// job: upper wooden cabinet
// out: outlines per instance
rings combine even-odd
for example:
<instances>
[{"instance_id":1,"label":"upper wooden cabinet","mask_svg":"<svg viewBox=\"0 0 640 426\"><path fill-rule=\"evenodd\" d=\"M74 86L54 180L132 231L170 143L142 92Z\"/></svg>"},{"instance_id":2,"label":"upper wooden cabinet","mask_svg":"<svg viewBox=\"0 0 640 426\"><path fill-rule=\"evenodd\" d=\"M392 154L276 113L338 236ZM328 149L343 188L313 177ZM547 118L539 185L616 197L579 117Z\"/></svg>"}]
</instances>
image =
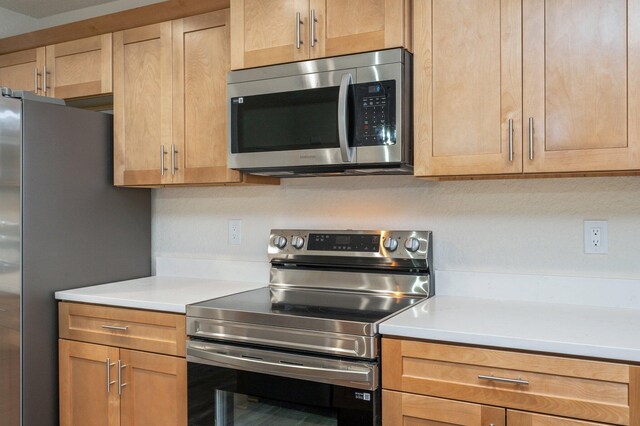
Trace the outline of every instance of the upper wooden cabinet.
<instances>
[{"instance_id":1,"label":"upper wooden cabinet","mask_svg":"<svg viewBox=\"0 0 640 426\"><path fill-rule=\"evenodd\" d=\"M25 51L17 52L0 56L0 86L10 87L14 90L26 90L41 95L66 99L93 96L111 93L112 89L112 34L106 34L99 36L91 37Z\"/></svg>"},{"instance_id":2,"label":"upper wooden cabinet","mask_svg":"<svg viewBox=\"0 0 640 426\"><path fill-rule=\"evenodd\" d=\"M234 0L231 4L231 65L232 69L247 68L324 57L404 46L411 49L410 24L410 0Z\"/></svg>"},{"instance_id":3,"label":"upper wooden cabinet","mask_svg":"<svg viewBox=\"0 0 640 426\"><path fill-rule=\"evenodd\" d=\"M640 169L640 0L584 0L577 2L554 0L523 0L524 28L523 38L524 56L524 116L528 127L524 129L525 139L529 138L528 121L532 122L532 149L526 143L524 172L550 172L597 171Z\"/></svg>"},{"instance_id":4,"label":"upper wooden cabinet","mask_svg":"<svg viewBox=\"0 0 640 426\"><path fill-rule=\"evenodd\" d=\"M210 184L277 183L277 179L256 178L248 177L227 167L227 149L226 74L230 70L229 23L229 9L114 33L114 181L117 186L153 186L177 184Z\"/></svg>"},{"instance_id":5,"label":"upper wooden cabinet","mask_svg":"<svg viewBox=\"0 0 640 426\"><path fill-rule=\"evenodd\" d=\"M414 12L415 174L419 176L446 176L615 171L640 169L640 21L640 0L587 0L580 2L557 0L432 0L415 2Z\"/></svg>"},{"instance_id":6,"label":"upper wooden cabinet","mask_svg":"<svg viewBox=\"0 0 640 426\"><path fill-rule=\"evenodd\" d=\"M47 96L66 99L106 94L112 92L112 33L101 35L54 45L46 46L46 68Z\"/></svg>"},{"instance_id":7,"label":"upper wooden cabinet","mask_svg":"<svg viewBox=\"0 0 640 426\"><path fill-rule=\"evenodd\" d=\"M39 48L2 55L0 57L0 87L8 87L14 90L25 90L40 94L42 85L41 73L44 68L45 60L45 48Z\"/></svg>"},{"instance_id":8,"label":"upper wooden cabinet","mask_svg":"<svg viewBox=\"0 0 640 426\"><path fill-rule=\"evenodd\" d=\"M522 172L521 127L522 123L521 36L521 0L434 0L414 2L414 42L415 174L420 176L518 173Z\"/></svg>"}]
</instances>

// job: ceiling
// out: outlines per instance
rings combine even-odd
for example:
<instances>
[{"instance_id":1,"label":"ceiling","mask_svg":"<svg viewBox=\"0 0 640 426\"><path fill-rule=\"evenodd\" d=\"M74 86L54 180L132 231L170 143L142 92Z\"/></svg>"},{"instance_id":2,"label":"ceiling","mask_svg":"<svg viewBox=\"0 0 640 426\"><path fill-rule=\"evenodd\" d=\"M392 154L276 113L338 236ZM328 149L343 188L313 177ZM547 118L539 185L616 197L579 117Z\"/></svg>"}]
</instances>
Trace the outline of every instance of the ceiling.
<instances>
[{"instance_id":1,"label":"ceiling","mask_svg":"<svg viewBox=\"0 0 640 426\"><path fill-rule=\"evenodd\" d=\"M115 0L0 0L0 6L7 9L35 18L42 18L84 8L108 3Z\"/></svg>"}]
</instances>

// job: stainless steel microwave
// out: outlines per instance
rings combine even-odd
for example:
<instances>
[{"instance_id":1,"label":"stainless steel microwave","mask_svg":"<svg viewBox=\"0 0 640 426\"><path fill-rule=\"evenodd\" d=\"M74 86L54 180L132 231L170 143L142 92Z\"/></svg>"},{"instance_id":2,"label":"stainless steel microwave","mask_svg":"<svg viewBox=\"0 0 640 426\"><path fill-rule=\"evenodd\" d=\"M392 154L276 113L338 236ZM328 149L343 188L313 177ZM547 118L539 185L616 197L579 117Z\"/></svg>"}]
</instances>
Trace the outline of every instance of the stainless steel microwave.
<instances>
[{"instance_id":1,"label":"stainless steel microwave","mask_svg":"<svg viewBox=\"0 0 640 426\"><path fill-rule=\"evenodd\" d=\"M388 50L229 72L228 79L229 167L253 174L286 177L343 174L411 174L413 170L412 129L412 55L404 49Z\"/></svg>"}]
</instances>

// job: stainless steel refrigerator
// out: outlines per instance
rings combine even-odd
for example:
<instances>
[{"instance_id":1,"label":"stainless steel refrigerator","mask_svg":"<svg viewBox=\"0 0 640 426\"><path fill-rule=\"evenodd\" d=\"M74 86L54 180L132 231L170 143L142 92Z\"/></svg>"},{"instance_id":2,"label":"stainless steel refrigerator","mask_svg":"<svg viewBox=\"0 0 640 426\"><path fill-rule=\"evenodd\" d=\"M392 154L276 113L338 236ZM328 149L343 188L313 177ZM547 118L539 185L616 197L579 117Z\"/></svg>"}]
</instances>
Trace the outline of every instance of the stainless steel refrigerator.
<instances>
[{"instance_id":1,"label":"stainless steel refrigerator","mask_svg":"<svg viewBox=\"0 0 640 426\"><path fill-rule=\"evenodd\" d=\"M61 102L24 93L2 89L0 99L0 424L4 426L48 426L58 424L57 306L54 297L54 291L150 275L151 211L150 190L114 188L112 184L113 158L112 117L107 114L66 107Z\"/></svg>"}]
</instances>

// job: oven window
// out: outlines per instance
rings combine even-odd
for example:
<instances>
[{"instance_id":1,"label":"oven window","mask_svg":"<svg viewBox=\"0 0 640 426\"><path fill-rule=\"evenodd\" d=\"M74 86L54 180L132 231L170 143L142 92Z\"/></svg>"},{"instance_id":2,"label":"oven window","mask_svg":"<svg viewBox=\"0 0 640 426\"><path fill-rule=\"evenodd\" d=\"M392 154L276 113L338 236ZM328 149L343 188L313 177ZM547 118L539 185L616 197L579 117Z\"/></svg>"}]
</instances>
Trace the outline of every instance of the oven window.
<instances>
[{"instance_id":1,"label":"oven window","mask_svg":"<svg viewBox=\"0 0 640 426\"><path fill-rule=\"evenodd\" d=\"M339 87L322 88L243 97L231 99L231 114L232 124L231 129L232 153L267 152L312 149L339 148L337 119Z\"/></svg>"},{"instance_id":2,"label":"oven window","mask_svg":"<svg viewBox=\"0 0 640 426\"><path fill-rule=\"evenodd\" d=\"M225 426L243 426L272 425L287 426L291 425L326 426L337 425L337 414L334 409L307 406L246 395L222 390L215 390L216 415L215 424Z\"/></svg>"}]
</instances>

